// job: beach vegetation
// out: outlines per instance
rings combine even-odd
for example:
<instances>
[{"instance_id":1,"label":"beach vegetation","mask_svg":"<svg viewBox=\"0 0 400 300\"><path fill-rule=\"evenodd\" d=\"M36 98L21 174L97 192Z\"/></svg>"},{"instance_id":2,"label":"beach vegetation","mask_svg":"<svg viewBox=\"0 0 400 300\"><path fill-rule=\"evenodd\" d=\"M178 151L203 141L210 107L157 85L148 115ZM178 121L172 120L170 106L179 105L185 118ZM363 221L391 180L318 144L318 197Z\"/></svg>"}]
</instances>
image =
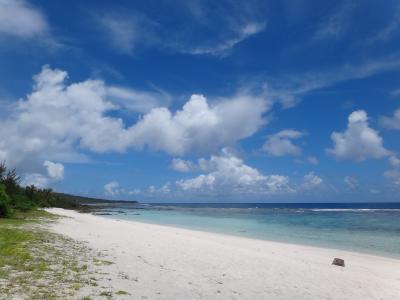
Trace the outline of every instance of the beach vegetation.
<instances>
[{"instance_id":1,"label":"beach vegetation","mask_svg":"<svg viewBox=\"0 0 400 300\"><path fill-rule=\"evenodd\" d=\"M114 263L112 262L107 260L103 260L96 258L93 259L94 264L98 266L104 265L108 266L106 265L110 265Z\"/></svg>"},{"instance_id":2,"label":"beach vegetation","mask_svg":"<svg viewBox=\"0 0 400 300\"><path fill-rule=\"evenodd\" d=\"M99 295L103 297L106 297L110 299L112 298L113 294L111 291L102 291Z\"/></svg>"},{"instance_id":3,"label":"beach vegetation","mask_svg":"<svg viewBox=\"0 0 400 300\"><path fill-rule=\"evenodd\" d=\"M67 299L78 292L86 283L90 275L88 267L90 263L91 257L89 250L84 244L51 232L47 228L48 222L54 222L58 217L41 210L32 210L27 212L17 211L10 218L0 218L0 299L9 299L13 298L30 299Z\"/></svg>"},{"instance_id":4,"label":"beach vegetation","mask_svg":"<svg viewBox=\"0 0 400 300\"><path fill-rule=\"evenodd\" d=\"M39 209L39 208L56 207L67 209L73 209L81 211L88 211L92 206L88 206L88 204L101 203L110 203L109 200L90 198L54 192L52 189L46 188L40 188L34 185L22 186L20 177L17 173L15 169L8 169L5 162L0 162L0 218L9 218L13 216L13 214L20 212L27 212ZM124 202L136 203L136 201L126 201ZM111 203L119 203L118 201L114 201Z\"/></svg>"},{"instance_id":5,"label":"beach vegetation","mask_svg":"<svg viewBox=\"0 0 400 300\"><path fill-rule=\"evenodd\" d=\"M116 292L116 295L120 295L121 296L125 295L129 295L129 293L123 290L120 290Z\"/></svg>"},{"instance_id":6,"label":"beach vegetation","mask_svg":"<svg viewBox=\"0 0 400 300\"><path fill-rule=\"evenodd\" d=\"M43 188L39 188L34 185L24 186L21 185L21 179L18 175L15 169L7 169L5 162L0 162L0 218L11 218L15 213L22 212L27 212L35 210L39 208L54 207L58 207L70 209L79 209L81 205L76 198L72 196L68 197L67 195L55 193L51 189Z\"/></svg>"}]
</instances>

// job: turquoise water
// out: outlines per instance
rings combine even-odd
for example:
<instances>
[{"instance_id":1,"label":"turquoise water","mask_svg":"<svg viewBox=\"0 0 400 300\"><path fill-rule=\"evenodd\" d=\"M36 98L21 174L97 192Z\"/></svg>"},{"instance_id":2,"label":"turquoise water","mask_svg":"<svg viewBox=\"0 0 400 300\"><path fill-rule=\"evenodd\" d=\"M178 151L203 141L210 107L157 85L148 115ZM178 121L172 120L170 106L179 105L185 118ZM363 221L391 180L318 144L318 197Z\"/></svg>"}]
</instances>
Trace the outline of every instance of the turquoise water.
<instances>
[{"instance_id":1,"label":"turquoise water","mask_svg":"<svg viewBox=\"0 0 400 300\"><path fill-rule=\"evenodd\" d=\"M137 205L133 206L125 205L104 208L100 213L111 218L130 220L226 234L276 241L341 249L400 258L400 204L390 204L234 204L189 204Z\"/></svg>"}]
</instances>

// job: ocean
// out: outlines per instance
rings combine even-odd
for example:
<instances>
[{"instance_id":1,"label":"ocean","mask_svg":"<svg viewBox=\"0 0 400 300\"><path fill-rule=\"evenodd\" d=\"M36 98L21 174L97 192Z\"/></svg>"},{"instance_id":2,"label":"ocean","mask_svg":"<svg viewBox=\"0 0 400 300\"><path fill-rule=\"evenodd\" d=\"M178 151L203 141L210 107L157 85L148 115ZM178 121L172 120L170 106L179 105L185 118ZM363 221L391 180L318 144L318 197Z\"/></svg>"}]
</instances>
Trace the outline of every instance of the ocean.
<instances>
[{"instance_id":1,"label":"ocean","mask_svg":"<svg viewBox=\"0 0 400 300\"><path fill-rule=\"evenodd\" d=\"M340 249L391 257L400 258L400 203L311 203L289 204L254 203L248 204L228 203L216 203L188 204L120 204L113 206L108 206L94 212L110 218L129 220L177 227L274 241Z\"/></svg>"}]
</instances>

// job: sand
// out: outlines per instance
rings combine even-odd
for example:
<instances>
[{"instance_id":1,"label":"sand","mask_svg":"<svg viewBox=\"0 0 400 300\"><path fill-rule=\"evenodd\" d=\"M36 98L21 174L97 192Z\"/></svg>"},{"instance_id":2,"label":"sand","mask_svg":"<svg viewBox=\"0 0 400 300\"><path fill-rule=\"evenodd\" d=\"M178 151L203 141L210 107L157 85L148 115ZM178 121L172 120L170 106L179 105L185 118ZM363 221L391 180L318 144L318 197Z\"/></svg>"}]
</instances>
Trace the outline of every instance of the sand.
<instances>
[{"instance_id":1,"label":"sand","mask_svg":"<svg viewBox=\"0 0 400 300\"><path fill-rule=\"evenodd\" d=\"M273 242L143 223L113 219L61 209L49 209L50 212L68 217L52 225L52 230L80 241L85 241L92 248L99 252L107 254L107 259L114 263L108 267L109 285L115 291L122 290L130 293L125 299L288 299L292 300L311 299L386 299L391 300L400 299L400 260L345 251ZM330 264L335 256L345 260L346 266L341 267Z\"/></svg>"}]
</instances>

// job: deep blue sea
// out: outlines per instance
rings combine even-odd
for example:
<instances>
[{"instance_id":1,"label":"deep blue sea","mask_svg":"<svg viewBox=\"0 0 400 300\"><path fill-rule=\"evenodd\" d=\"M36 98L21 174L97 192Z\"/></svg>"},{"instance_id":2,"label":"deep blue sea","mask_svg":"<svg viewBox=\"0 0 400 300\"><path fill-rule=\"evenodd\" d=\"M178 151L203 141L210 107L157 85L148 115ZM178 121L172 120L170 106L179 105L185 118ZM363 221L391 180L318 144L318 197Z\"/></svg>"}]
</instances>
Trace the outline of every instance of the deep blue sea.
<instances>
[{"instance_id":1,"label":"deep blue sea","mask_svg":"<svg viewBox=\"0 0 400 300\"><path fill-rule=\"evenodd\" d=\"M276 241L341 249L400 258L400 203L366 203L282 204L259 203L247 204L220 204L123 204L111 207L107 207L98 212L106 217L158 224L178 227Z\"/></svg>"}]
</instances>

